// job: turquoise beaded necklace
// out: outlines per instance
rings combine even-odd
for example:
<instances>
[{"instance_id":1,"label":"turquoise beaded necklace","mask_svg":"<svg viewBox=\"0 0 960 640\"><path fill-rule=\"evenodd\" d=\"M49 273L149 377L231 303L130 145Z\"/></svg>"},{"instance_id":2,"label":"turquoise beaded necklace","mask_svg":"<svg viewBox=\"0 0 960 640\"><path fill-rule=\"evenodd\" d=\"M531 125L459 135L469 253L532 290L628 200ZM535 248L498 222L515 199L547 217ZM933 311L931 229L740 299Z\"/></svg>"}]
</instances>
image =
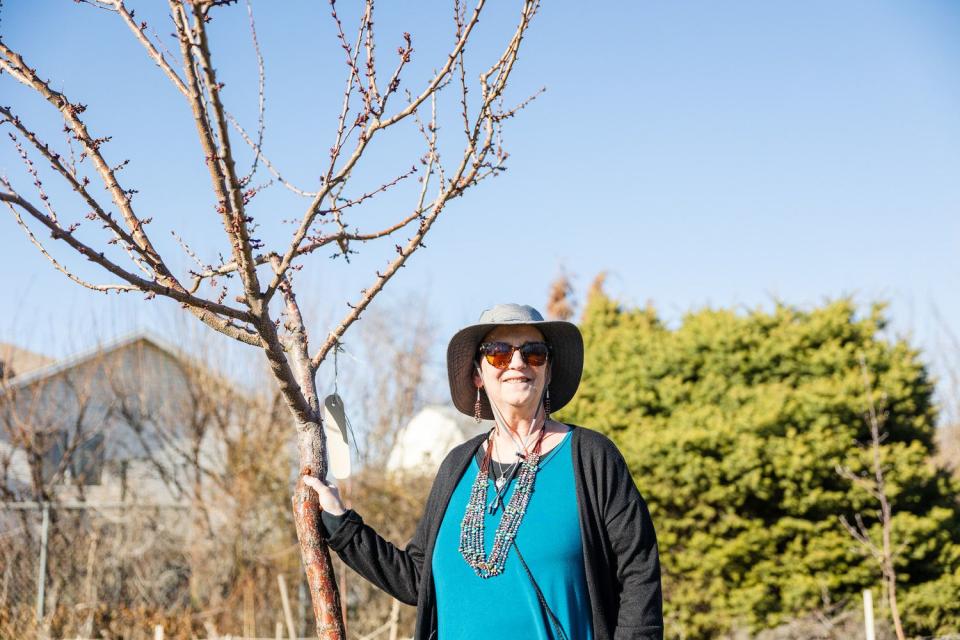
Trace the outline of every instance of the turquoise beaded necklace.
<instances>
[{"instance_id":1,"label":"turquoise beaded necklace","mask_svg":"<svg viewBox=\"0 0 960 640\"><path fill-rule=\"evenodd\" d=\"M480 578L489 578L502 574L507 556L525 512L531 496L541 455L541 446L546 430L544 425L536 441L533 451L521 459L516 487L502 515L495 534L493 547L488 557L485 551L485 512L487 504L488 472L493 442L492 434L482 463L473 485L462 523L459 550L465 560Z\"/></svg>"}]
</instances>

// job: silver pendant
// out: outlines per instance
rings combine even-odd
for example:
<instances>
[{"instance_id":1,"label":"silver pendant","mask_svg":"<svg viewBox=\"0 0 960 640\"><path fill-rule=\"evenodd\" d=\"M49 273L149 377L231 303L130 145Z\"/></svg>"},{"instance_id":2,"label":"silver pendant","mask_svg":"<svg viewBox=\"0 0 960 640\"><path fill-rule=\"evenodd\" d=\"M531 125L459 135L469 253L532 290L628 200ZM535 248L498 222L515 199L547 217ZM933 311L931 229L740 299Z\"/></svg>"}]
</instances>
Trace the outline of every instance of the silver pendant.
<instances>
[{"instance_id":1,"label":"silver pendant","mask_svg":"<svg viewBox=\"0 0 960 640\"><path fill-rule=\"evenodd\" d=\"M500 491L506 483L506 480L502 475L495 480L495 486L498 491Z\"/></svg>"}]
</instances>

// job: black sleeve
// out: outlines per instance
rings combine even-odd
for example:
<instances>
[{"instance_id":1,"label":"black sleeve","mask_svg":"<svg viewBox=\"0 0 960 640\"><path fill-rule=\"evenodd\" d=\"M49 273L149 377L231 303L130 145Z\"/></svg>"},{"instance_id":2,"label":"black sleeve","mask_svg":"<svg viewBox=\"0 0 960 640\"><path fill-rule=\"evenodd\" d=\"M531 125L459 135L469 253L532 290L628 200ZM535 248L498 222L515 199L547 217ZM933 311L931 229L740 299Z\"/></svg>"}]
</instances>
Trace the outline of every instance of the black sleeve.
<instances>
[{"instance_id":1,"label":"black sleeve","mask_svg":"<svg viewBox=\"0 0 960 640\"><path fill-rule=\"evenodd\" d=\"M340 521L335 530L331 529L328 544L350 567L373 584L401 602L412 605L417 605L419 587L428 535L431 525L443 515L440 503L440 496L446 465L443 464L428 497L424 511L413 537L407 545L402 549L382 537L373 529L364 523L359 514L351 509L340 517L332 516Z\"/></svg>"},{"instance_id":2,"label":"black sleeve","mask_svg":"<svg viewBox=\"0 0 960 640\"><path fill-rule=\"evenodd\" d=\"M346 518L346 513L338 515L334 515L321 510L321 519L324 529L324 538L330 539L328 538L333 535Z\"/></svg>"},{"instance_id":3,"label":"black sleeve","mask_svg":"<svg viewBox=\"0 0 960 640\"><path fill-rule=\"evenodd\" d=\"M639 639L646 640L661 640L664 634L662 608L661 576L656 535L647 505L635 485L620 451L614 451L610 457L608 468L615 478L604 518L606 531L614 556L617 581L620 585L619 612L614 636L615 640Z\"/></svg>"},{"instance_id":4,"label":"black sleeve","mask_svg":"<svg viewBox=\"0 0 960 640\"><path fill-rule=\"evenodd\" d=\"M328 539L329 546L356 572L399 601L412 605L417 603L420 576L423 560L423 546L416 535L403 550L386 540L364 522L355 511L349 510L342 516L340 524ZM423 526L418 527L418 533Z\"/></svg>"}]
</instances>

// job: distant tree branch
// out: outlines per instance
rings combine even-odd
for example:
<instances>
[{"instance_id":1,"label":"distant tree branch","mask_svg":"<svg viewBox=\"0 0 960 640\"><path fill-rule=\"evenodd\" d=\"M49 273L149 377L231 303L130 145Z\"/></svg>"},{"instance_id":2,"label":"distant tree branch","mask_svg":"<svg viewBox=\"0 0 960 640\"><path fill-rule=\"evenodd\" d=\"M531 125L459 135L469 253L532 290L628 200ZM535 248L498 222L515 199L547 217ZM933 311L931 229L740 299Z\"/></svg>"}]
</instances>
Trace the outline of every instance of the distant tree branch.
<instances>
[{"instance_id":1,"label":"distant tree branch","mask_svg":"<svg viewBox=\"0 0 960 640\"><path fill-rule=\"evenodd\" d=\"M886 435L883 431L882 424L885 420L887 414L878 412L874 401L868 368L863 354L859 354L859 360L863 381L863 386L867 404L867 421L870 431L870 448L872 479L855 473L849 468L838 465L836 469L837 473L863 489L879 503L878 517L881 527L881 541L879 545L873 540L861 514L855 514L853 524L844 516L840 515L840 521L845 530L857 541L863 551L875 559L880 567L886 589L892 617L898 640L905 640L897 599L897 576L895 567L897 551L893 546L893 520L892 509L887 493L884 467L882 463L882 443Z\"/></svg>"}]
</instances>

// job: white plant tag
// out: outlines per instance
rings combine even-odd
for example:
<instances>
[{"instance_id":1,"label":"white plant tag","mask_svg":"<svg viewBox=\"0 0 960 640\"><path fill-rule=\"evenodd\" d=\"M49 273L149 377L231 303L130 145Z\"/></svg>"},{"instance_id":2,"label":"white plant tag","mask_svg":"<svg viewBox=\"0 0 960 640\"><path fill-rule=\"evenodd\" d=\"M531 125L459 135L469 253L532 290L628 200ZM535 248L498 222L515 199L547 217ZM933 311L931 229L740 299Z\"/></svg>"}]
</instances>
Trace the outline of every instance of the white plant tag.
<instances>
[{"instance_id":1,"label":"white plant tag","mask_svg":"<svg viewBox=\"0 0 960 640\"><path fill-rule=\"evenodd\" d=\"M326 397L323 404L323 426L326 439L328 462L328 479L332 477L338 480L343 480L350 477L351 471L351 466L347 422L342 398L335 393Z\"/></svg>"}]
</instances>

